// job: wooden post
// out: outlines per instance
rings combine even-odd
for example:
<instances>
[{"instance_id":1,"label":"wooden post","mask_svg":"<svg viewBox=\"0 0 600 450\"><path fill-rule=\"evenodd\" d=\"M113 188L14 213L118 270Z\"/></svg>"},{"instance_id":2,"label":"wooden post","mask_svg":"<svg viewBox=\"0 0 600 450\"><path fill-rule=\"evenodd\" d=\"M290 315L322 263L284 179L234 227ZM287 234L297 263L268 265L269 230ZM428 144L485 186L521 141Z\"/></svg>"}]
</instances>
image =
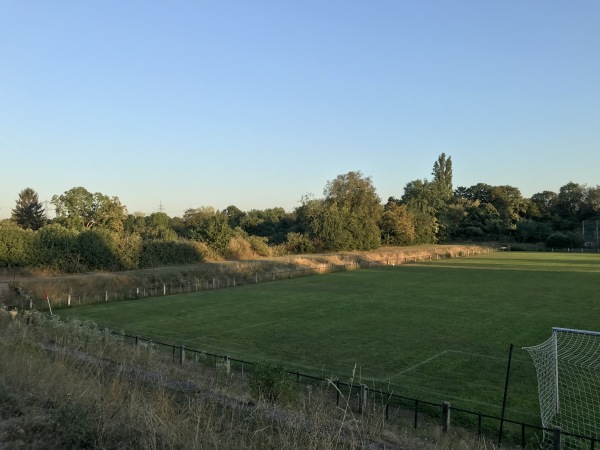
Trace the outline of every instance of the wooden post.
<instances>
[{"instance_id":1,"label":"wooden post","mask_svg":"<svg viewBox=\"0 0 600 450\"><path fill-rule=\"evenodd\" d=\"M69 293L67 300L67 306L69 306L70 308L71 304L71 296Z\"/></svg>"},{"instance_id":2,"label":"wooden post","mask_svg":"<svg viewBox=\"0 0 600 450\"><path fill-rule=\"evenodd\" d=\"M365 411L367 400L368 387L364 384L360 384L359 403L359 413L363 413Z\"/></svg>"},{"instance_id":3,"label":"wooden post","mask_svg":"<svg viewBox=\"0 0 600 450\"><path fill-rule=\"evenodd\" d=\"M180 350L180 364L183 364L185 361L185 349L184 345L181 345Z\"/></svg>"},{"instance_id":4,"label":"wooden post","mask_svg":"<svg viewBox=\"0 0 600 450\"><path fill-rule=\"evenodd\" d=\"M225 355L224 358L224 364L226 369L226 373L228 377L229 376L231 371L230 360L230 359L229 355Z\"/></svg>"},{"instance_id":5,"label":"wooden post","mask_svg":"<svg viewBox=\"0 0 600 450\"><path fill-rule=\"evenodd\" d=\"M443 402L442 419L442 429L444 432L448 432L450 427L450 403L448 402Z\"/></svg>"},{"instance_id":6,"label":"wooden post","mask_svg":"<svg viewBox=\"0 0 600 450\"><path fill-rule=\"evenodd\" d=\"M109 301L108 300L108 291L105 291L105 302Z\"/></svg>"},{"instance_id":7,"label":"wooden post","mask_svg":"<svg viewBox=\"0 0 600 450\"><path fill-rule=\"evenodd\" d=\"M166 284L163 284L163 295L166 295Z\"/></svg>"}]
</instances>

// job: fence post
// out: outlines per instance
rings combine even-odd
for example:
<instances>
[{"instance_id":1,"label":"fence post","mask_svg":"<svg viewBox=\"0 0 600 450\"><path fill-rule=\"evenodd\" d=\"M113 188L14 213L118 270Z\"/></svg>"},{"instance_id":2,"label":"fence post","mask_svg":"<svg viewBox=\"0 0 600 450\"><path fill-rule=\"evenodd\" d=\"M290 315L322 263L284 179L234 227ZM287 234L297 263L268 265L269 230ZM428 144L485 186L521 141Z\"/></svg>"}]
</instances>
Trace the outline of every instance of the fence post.
<instances>
[{"instance_id":1,"label":"fence post","mask_svg":"<svg viewBox=\"0 0 600 450\"><path fill-rule=\"evenodd\" d=\"M228 377L230 374L231 369L230 364L230 359L229 355L225 355L224 358L224 364L226 369L226 373Z\"/></svg>"},{"instance_id":2,"label":"fence post","mask_svg":"<svg viewBox=\"0 0 600 450\"><path fill-rule=\"evenodd\" d=\"M507 397L509 382L510 371L512 358L513 349L513 345L511 342L509 349L509 354L507 368L505 383L504 393L501 416L500 427L499 432L498 445L500 445L502 441L503 428L505 416Z\"/></svg>"},{"instance_id":3,"label":"fence post","mask_svg":"<svg viewBox=\"0 0 600 450\"><path fill-rule=\"evenodd\" d=\"M415 400L414 417L414 428L416 429L418 425L418 414L419 400Z\"/></svg>"},{"instance_id":4,"label":"fence post","mask_svg":"<svg viewBox=\"0 0 600 450\"><path fill-rule=\"evenodd\" d=\"M180 364L183 364L185 361L185 349L184 345L181 345L180 350Z\"/></svg>"},{"instance_id":5,"label":"fence post","mask_svg":"<svg viewBox=\"0 0 600 450\"><path fill-rule=\"evenodd\" d=\"M69 293L67 300L67 306L69 306L70 308L71 304L71 296Z\"/></svg>"},{"instance_id":6,"label":"fence post","mask_svg":"<svg viewBox=\"0 0 600 450\"><path fill-rule=\"evenodd\" d=\"M559 427L554 427L553 434L552 450L561 450L561 428Z\"/></svg>"},{"instance_id":7,"label":"fence post","mask_svg":"<svg viewBox=\"0 0 600 450\"><path fill-rule=\"evenodd\" d=\"M442 429L444 432L448 432L450 427L450 403L448 402L443 402L442 417Z\"/></svg>"},{"instance_id":8,"label":"fence post","mask_svg":"<svg viewBox=\"0 0 600 450\"><path fill-rule=\"evenodd\" d=\"M108 302L108 291L105 291L105 302Z\"/></svg>"},{"instance_id":9,"label":"fence post","mask_svg":"<svg viewBox=\"0 0 600 450\"><path fill-rule=\"evenodd\" d=\"M163 295L166 295L166 284L163 284Z\"/></svg>"},{"instance_id":10,"label":"fence post","mask_svg":"<svg viewBox=\"0 0 600 450\"><path fill-rule=\"evenodd\" d=\"M364 384L360 384L359 403L359 413L363 413L366 407L367 399L368 387Z\"/></svg>"}]
</instances>

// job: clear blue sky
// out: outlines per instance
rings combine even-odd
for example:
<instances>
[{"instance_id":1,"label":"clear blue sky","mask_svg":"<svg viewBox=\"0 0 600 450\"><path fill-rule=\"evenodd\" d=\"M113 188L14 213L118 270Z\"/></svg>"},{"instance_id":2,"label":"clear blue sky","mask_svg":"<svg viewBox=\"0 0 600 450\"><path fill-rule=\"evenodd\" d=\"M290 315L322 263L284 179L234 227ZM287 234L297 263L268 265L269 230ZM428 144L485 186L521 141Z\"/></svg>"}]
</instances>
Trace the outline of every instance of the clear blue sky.
<instances>
[{"instance_id":1,"label":"clear blue sky","mask_svg":"<svg viewBox=\"0 0 600 450\"><path fill-rule=\"evenodd\" d=\"M292 211L306 192L321 196L325 182L354 169L371 178L381 198L400 197L407 181L429 177L434 161L442 151L453 158L455 187L482 183L517 186L526 197L544 190L556 191L569 181L595 186L600 183L600 6L599 0L396 1L270 1L0 0L0 218L8 217L22 188L32 187L43 201L77 186L119 198L131 212L153 213L161 205L170 216L179 216L188 208L211 205L220 210L232 204L246 210L280 206Z\"/></svg>"}]
</instances>

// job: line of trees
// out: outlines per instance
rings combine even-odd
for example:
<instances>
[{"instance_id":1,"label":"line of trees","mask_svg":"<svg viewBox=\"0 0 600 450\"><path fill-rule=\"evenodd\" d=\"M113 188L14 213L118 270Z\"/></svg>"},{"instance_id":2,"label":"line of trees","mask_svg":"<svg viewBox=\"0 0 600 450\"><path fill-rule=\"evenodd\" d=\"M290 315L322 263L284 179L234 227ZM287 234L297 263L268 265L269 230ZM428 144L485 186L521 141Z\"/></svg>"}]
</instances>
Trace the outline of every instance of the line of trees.
<instances>
[{"instance_id":1,"label":"line of trees","mask_svg":"<svg viewBox=\"0 0 600 450\"><path fill-rule=\"evenodd\" d=\"M162 212L150 214L129 214L118 198L88 191L82 186L51 197L56 212L54 220L48 219L35 191L28 187L20 192L11 218L0 222L0 266L38 267L71 272L91 270L117 270L196 262L208 258L246 259L251 257L349 250L371 250L383 245L407 245L444 242L489 241L540 243L555 247L578 247L584 244L581 229L581 221L600 217L600 186L592 187L570 182L556 192L544 191L525 199L517 187L504 185L495 187L481 182L473 186L453 188L451 158L442 153L434 163L430 179L417 179L405 184L401 198L390 197L385 204L380 199L371 179L357 170L340 175L326 183L322 197L304 196L299 207L290 213L279 207L262 210L243 211L233 205L221 210L206 206L186 210L182 217L170 217Z\"/></svg>"}]
</instances>

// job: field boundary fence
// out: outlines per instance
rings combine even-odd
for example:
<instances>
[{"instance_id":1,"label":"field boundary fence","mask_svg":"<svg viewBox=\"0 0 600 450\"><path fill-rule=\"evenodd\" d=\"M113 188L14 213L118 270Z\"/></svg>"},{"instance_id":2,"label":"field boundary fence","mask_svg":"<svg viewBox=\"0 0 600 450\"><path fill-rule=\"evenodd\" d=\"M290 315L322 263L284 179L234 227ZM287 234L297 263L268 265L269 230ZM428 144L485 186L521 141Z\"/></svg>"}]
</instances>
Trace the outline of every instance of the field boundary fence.
<instances>
[{"instance_id":1,"label":"field boundary fence","mask_svg":"<svg viewBox=\"0 0 600 450\"><path fill-rule=\"evenodd\" d=\"M18 305L10 305L21 310L34 309L45 311L73 306L151 298L228 288L314 275L377 267L396 266L413 263L479 255L485 253L491 253L499 249L479 247L471 250L450 251L401 256L397 255L375 260L358 259L339 263L320 263L311 267L288 269L282 268L270 270L258 270L245 269L245 273L241 273L218 277L195 278L174 283L153 283L143 286L135 286L125 290L80 291L70 290L70 292L54 296L50 295L39 298L29 294L16 282L9 282L9 286L19 294L19 300Z\"/></svg>"},{"instance_id":2,"label":"field boundary fence","mask_svg":"<svg viewBox=\"0 0 600 450\"><path fill-rule=\"evenodd\" d=\"M556 450L573 448L594 450L600 442L600 437L585 436L567 432L557 427L549 428L454 406L449 402L434 402L389 391L361 383L345 382L337 378L329 378L303 373L297 370L286 370L287 374L299 385L319 384L331 389L331 403L335 402L336 407L349 406L360 414L377 413L386 421L394 420L410 425L416 430L421 423L439 425L445 433L453 426L451 417L460 416L464 420L456 420L457 426L476 432L478 437L496 437L499 446L504 437L508 437L511 442L524 448L541 447ZM172 344L113 331L114 335L122 337L125 342L135 346L144 345L161 350L173 364L184 364L197 363L213 367L216 374L222 373L231 378L236 376L243 378L250 376L256 363L246 360L186 347L182 345Z\"/></svg>"}]
</instances>

